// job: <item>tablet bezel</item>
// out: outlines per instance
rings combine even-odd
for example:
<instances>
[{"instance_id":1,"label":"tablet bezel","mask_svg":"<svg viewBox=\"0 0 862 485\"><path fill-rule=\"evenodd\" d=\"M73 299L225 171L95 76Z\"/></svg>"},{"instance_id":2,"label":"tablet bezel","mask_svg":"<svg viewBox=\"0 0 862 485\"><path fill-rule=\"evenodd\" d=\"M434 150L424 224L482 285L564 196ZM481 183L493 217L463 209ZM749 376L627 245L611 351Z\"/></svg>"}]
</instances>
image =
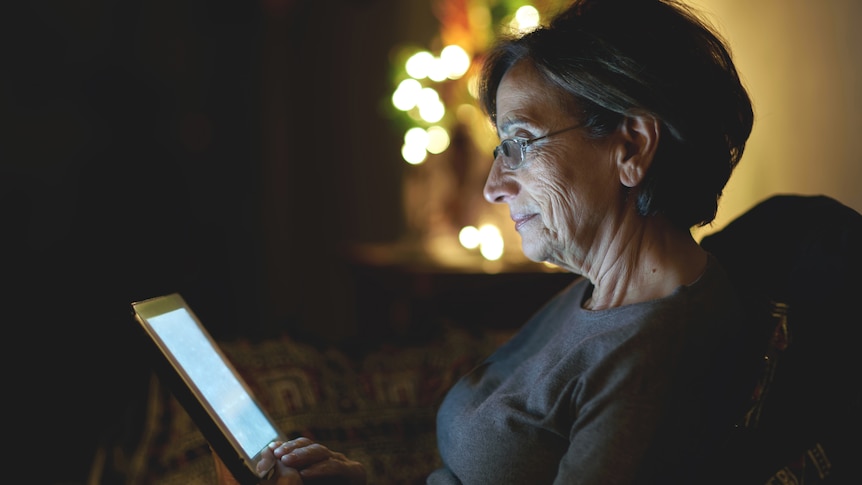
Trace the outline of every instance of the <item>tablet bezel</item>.
<instances>
[{"instance_id":1,"label":"tablet bezel","mask_svg":"<svg viewBox=\"0 0 862 485\"><path fill-rule=\"evenodd\" d=\"M178 293L174 293L131 303L134 318L147 335L151 343L153 366L155 372L182 405L214 450L239 482L244 485L254 485L271 473L271 469L256 472L263 448L252 456L244 450L235 435L229 428L225 420L220 417L211 403L181 364L170 347L154 328L149 319L177 310L184 309L207 341L210 349L241 386L248 400L257 407L261 414L276 433L271 441L286 440L273 420L261 405L251 389L221 349L182 296Z\"/></svg>"}]
</instances>

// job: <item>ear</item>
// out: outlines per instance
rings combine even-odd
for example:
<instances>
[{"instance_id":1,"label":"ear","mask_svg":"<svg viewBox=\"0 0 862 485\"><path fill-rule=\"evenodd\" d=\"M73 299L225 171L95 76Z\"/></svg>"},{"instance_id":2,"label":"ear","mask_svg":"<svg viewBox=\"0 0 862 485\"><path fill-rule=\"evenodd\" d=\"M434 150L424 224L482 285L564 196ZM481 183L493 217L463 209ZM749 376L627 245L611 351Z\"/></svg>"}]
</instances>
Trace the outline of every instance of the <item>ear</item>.
<instances>
[{"instance_id":1,"label":"ear","mask_svg":"<svg viewBox=\"0 0 862 485\"><path fill-rule=\"evenodd\" d=\"M620 175L620 180L623 185L629 187L635 187L642 181L655 156L660 136L660 122L656 117L646 114L630 114L623 121L619 130L622 143L617 161Z\"/></svg>"}]
</instances>

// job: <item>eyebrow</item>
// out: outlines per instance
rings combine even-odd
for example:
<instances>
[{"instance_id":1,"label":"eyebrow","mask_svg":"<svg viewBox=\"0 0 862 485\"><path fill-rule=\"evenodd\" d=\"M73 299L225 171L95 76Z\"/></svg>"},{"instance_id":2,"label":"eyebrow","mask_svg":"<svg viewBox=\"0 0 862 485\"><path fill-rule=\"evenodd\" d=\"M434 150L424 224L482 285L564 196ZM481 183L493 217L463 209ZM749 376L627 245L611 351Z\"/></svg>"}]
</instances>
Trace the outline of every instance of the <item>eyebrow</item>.
<instances>
[{"instance_id":1,"label":"eyebrow","mask_svg":"<svg viewBox=\"0 0 862 485\"><path fill-rule=\"evenodd\" d=\"M525 118L520 117L506 118L502 123L498 124L497 127L498 136L503 133L510 129L514 125L522 125L532 129L536 128L534 124L528 122Z\"/></svg>"},{"instance_id":2,"label":"eyebrow","mask_svg":"<svg viewBox=\"0 0 862 485\"><path fill-rule=\"evenodd\" d=\"M518 120L509 118L502 123L497 125L497 130L498 132L502 132L506 131L509 127L516 123Z\"/></svg>"}]
</instances>

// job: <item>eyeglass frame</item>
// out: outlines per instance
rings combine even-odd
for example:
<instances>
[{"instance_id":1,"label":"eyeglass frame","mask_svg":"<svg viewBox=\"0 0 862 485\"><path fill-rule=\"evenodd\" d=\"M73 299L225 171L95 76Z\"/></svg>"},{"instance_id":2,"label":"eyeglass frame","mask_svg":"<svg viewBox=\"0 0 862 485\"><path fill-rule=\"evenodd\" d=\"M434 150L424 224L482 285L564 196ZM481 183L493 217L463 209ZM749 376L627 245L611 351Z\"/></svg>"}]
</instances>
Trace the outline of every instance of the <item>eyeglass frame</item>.
<instances>
[{"instance_id":1,"label":"eyeglass frame","mask_svg":"<svg viewBox=\"0 0 862 485\"><path fill-rule=\"evenodd\" d=\"M528 139L517 137L503 139L493 150L494 160L501 158L503 167L507 170L514 171L522 168L526 159L526 149L535 142L584 126L580 123L575 125L537 137ZM512 158L505 153L503 147L507 143L514 143L520 148L520 159L517 164L512 165L506 162L507 158Z\"/></svg>"}]
</instances>

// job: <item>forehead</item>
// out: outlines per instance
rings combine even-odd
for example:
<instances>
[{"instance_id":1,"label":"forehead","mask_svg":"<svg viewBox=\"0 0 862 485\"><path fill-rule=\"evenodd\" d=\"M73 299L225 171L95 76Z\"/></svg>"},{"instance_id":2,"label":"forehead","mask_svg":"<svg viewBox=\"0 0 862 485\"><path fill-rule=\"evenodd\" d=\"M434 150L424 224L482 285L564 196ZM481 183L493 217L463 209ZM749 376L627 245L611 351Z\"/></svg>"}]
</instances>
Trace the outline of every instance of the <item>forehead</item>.
<instances>
[{"instance_id":1,"label":"forehead","mask_svg":"<svg viewBox=\"0 0 862 485\"><path fill-rule=\"evenodd\" d=\"M560 119L567 117L559 87L553 85L541 75L531 62L522 60L515 64L502 78L496 93L496 108L497 112L496 123L499 133L505 133L517 127L536 127L551 126Z\"/></svg>"}]
</instances>

